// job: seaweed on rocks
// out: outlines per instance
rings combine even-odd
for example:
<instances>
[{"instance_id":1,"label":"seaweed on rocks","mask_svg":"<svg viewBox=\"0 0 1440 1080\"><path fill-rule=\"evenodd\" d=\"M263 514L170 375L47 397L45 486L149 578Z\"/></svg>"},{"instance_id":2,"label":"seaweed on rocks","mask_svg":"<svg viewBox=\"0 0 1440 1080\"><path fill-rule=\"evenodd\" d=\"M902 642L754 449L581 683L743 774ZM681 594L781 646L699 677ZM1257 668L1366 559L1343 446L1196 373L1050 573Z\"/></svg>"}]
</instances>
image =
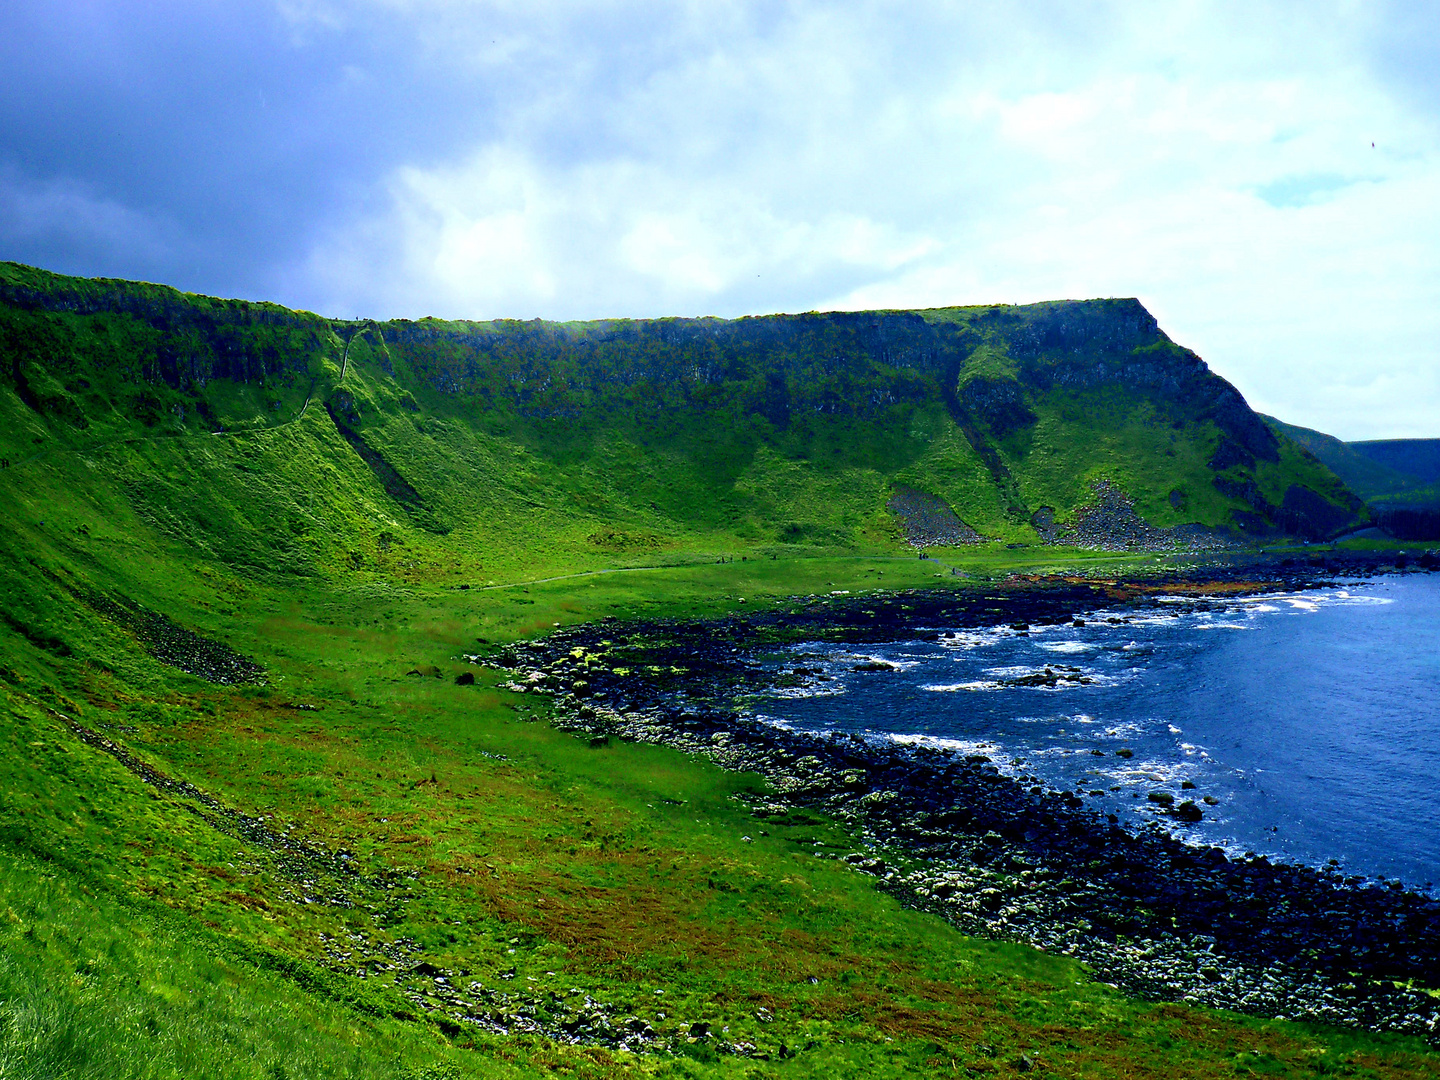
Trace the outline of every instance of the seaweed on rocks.
<instances>
[{"instance_id":1,"label":"seaweed on rocks","mask_svg":"<svg viewBox=\"0 0 1440 1080\"><path fill-rule=\"evenodd\" d=\"M746 715L736 699L770 677L756 655L784 641L817 640L862 643L933 635L938 627L1065 622L1100 607L1155 605L1162 596L1319 588L1326 576L1375 572L1394 560L1382 554L1302 559L1239 558L1187 572L1134 580L1012 579L963 592L928 591L810 600L708 622L655 621L628 624L620 640L613 627L579 626L515 646L507 655L512 687L553 696L557 726L589 735L658 743L709 757L725 768L762 774L774 790L751 807L763 816L817 810L846 825L863 847L841 855L906 904L937 914L968 933L1023 942L1085 960L1098 978L1143 996L1440 1039L1440 1002L1417 987L1440 987L1440 901L1399 888L1357 888L1355 879L1259 858L1231 859L1219 848L1190 845L1157 826L1126 830L1085 807L1073 794L1023 786L982 755L780 729ZM1169 811L1183 820L1185 804Z\"/></svg>"}]
</instances>

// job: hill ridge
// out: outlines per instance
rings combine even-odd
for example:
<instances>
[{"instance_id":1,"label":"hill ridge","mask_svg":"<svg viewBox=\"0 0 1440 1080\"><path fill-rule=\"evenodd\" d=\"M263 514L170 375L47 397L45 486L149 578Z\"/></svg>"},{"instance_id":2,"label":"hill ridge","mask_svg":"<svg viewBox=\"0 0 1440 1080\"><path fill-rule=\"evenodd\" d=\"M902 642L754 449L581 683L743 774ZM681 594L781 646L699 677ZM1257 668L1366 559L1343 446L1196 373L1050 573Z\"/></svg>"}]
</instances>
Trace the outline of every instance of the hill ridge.
<instances>
[{"instance_id":1,"label":"hill ridge","mask_svg":"<svg viewBox=\"0 0 1440 1080\"><path fill-rule=\"evenodd\" d=\"M143 283L75 279L5 263L0 280L9 383L28 412L49 421L48 437L79 447L91 425L131 434L272 429L299 416L312 396L399 509L442 535L466 514L424 479L439 464L430 425L460 425L482 438L517 443L548 466L580 513L597 480L577 473L607 467L613 495L589 511L596 521L678 534L720 531L742 542L858 543L865 534L892 544L903 526L885 510L896 483L950 505L969 532L994 541L1045 543L1036 521L1065 523L1093 509L1096 482L1123 490L1146 525L1162 530L1185 524L1238 540L1287 534L1321 540L1361 521L1359 501L1322 465L1279 436L1197 354L1174 343L1136 298L1117 298L944 308L712 318L610 319L567 323L509 320L333 320L272 305L197 296ZM874 493L827 508L818 490L846 472ZM677 499L668 473L685 474L688 493ZM623 448L630 462L619 472L603 462Z\"/></svg>"}]
</instances>

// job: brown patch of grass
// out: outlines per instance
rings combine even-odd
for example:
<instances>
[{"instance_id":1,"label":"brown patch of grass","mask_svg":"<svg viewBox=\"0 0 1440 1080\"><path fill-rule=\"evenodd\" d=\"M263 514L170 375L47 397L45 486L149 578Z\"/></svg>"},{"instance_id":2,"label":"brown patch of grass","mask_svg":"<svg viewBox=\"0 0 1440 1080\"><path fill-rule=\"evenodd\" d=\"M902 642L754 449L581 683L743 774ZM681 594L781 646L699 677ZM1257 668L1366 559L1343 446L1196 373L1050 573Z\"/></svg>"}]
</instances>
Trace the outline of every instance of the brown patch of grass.
<instances>
[{"instance_id":1,"label":"brown patch of grass","mask_svg":"<svg viewBox=\"0 0 1440 1080\"><path fill-rule=\"evenodd\" d=\"M252 910L266 912L272 910L270 905L263 898L247 892L233 891L220 893L219 898L235 903Z\"/></svg>"},{"instance_id":2,"label":"brown patch of grass","mask_svg":"<svg viewBox=\"0 0 1440 1080\"><path fill-rule=\"evenodd\" d=\"M984 1029L975 1012L960 1013L950 1008L922 1008L902 1003L880 992L857 989L846 995L830 995L811 1003L810 1008L823 1018L834 1020L855 1014L890 1037L953 1043L957 1041L979 1039ZM990 1028L995 1022L987 1016Z\"/></svg>"}]
</instances>

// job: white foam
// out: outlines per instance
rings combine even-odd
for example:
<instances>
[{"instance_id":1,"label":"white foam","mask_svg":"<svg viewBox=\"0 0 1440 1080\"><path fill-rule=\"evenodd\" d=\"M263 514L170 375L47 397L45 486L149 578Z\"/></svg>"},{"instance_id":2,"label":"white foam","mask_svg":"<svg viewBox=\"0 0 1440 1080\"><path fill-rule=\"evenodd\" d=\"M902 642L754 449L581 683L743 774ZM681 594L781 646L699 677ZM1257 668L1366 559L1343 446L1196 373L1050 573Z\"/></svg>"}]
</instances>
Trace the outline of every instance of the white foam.
<instances>
[{"instance_id":1,"label":"white foam","mask_svg":"<svg viewBox=\"0 0 1440 1080\"><path fill-rule=\"evenodd\" d=\"M822 685L785 688L777 688L767 692L764 696L780 699L800 699L817 698L843 695L847 692L843 683L836 682Z\"/></svg>"},{"instance_id":2,"label":"white foam","mask_svg":"<svg viewBox=\"0 0 1440 1080\"><path fill-rule=\"evenodd\" d=\"M1095 644L1077 641L1059 641L1061 642L1039 644L1039 647L1047 651L1062 654L1074 654L1092 651L1096 648Z\"/></svg>"},{"instance_id":3,"label":"white foam","mask_svg":"<svg viewBox=\"0 0 1440 1080\"><path fill-rule=\"evenodd\" d=\"M979 754L987 750L996 750L995 744L920 734L904 734L892 733L887 736L891 741L899 744L932 747L966 752L972 754ZM1002 766L1002 762L996 762L997 766Z\"/></svg>"},{"instance_id":4,"label":"white foam","mask_svg":"<svg viewBox=\"0 0 1440 1080\"><path fill-rule=\"evenodd\" d=\"M962 632L953 634L943 639L939 643L943 648L967 651L988 646L998 640L999 635L974 632Z\"/></svg>"}]
</instances>

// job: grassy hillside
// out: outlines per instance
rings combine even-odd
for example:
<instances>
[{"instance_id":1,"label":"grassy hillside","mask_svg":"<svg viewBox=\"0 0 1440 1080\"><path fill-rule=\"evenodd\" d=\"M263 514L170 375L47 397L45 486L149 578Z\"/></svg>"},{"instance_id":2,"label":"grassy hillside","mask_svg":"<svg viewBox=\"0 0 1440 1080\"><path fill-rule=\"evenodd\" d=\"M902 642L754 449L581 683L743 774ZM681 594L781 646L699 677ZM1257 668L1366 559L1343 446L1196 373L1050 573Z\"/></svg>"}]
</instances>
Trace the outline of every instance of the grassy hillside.
<instances>
[{"instance_id":1,"label":"grassy hillside","mask_svg":"<svg viewBox=\"0 0 1440 1080\"><path fill-rule=\"evenodd\" d=\"M1440 439L1393 439L1361 441L1348 444L1352 450L1366 458L1402 473L1413 476L1423 483L1430 484L1440 482Z\"/></svg>"},{"instance_id":2,"label":"grassy hillside","mask_svg":"<svg viewBox=\"0 0 1440 1080\"><path fill-rule=\"evenodd\" d=\"M1366 500L1373 520L1391 537L1408 541L1440 540L1440 485L1434 481L1440 473L1440 440L1389 440L1347 443L1319 432L1286 424L1268 416L1264 419L1278 433L1284 434L1328 466L1350 489Z\"/></svg>"},{"instance_id":3,"label":"grassy hillside","mask_svg":"<svg viewBox=\"0 0 1440 1080\"><path fill-rule=\"evenodd\" d=\"M1334 472L1356 495L1366 500L1409 490L1420 486L1423 482L1418 476L1398 470L1361 452L1356 446L1324 433L1289 424L1267 415L1264 420L1279 434L1283 434L1311 453Z\"/></svg>"},{"instance_id":4,"label":"grassy hillside","mask_svg":"<svg viewBox=\"0 0 1440 1080\"><path fill-rule=\"evenodd\" d=\"M939 495L995 543L939 550L946 562L984 582L1015 569L1123 568L1104 552L1002 545L1038 538L1030 517L1044 505L1063 523L1103 479L1123 487L1156 522L1278 523L1296 485L1343 510L1338 482L1281 440L1258 440L1224 387L1182 350L1129 343L1157 332L1136 305L1096 306L1097 353L1067 352L1073 307L628 324L340 324L275 307L191 297L153 286L75 281L12 266L3 269L0 459L0 1075L21 1077L902 1076L1030 1073L1055 1076L1434 1075L1435 1057L1423 1044L1127 999L1066 958L964 937L939 919L904 910L863 875L813 852L849 850L859 839L826 818L757 823L741 800L762 782L656 746L595 746L547 726L544 702L503 687L504 673L462 662L461 654L579 620L702 616L832 591L960 584L932 559L916 559L886 501L896 482ZM1114 353L1119 380L1075 386L1075 371ZM1036 418L1011 424L1000 393ZM1227 497L1212 477L1255 488ZM978 378L1016 386L977 392Z\"/></svg>"},{"instance_id":5,"label":"grassy hillside","mask_svg":"<svg viewBox=\"0 0 1440 1080\"><path fill-rule=\"evenodd\" d=\"M1136 301L707 320L613 321L581 324L404 322L339 324L273 307L183 295L161 287L68 279L9 264L0 269L7 425L0 454L15 464L41 455L94 451L136 474L165 473L155 454L186 461L173 489L139 493L156 520L219 484L238 495L216 501L242 515L212 533L238 542L224 557L367 566L402 539L413 550L486 550L488 560L601 562L615 554L763 545L893 551L902 525L886 506L896 483L942 499L981 537L1019 543L1065 532L1105 483L1121 490L1154 527L1188 524L1237 536L1328 536L1355 522L1358 504L1329 470L1268 429L1230 386L1169 340ZM343 472L344 504L307 511L319 478ZM261 502L238 496L245 469L271 486ZM316 440L313 461L291 453L291 427ZM250 464L222 463L219 431ZM311 536L307 521L324 519L325 536ZM342 541L331 512L345 518Z\"/></svg>"}]
</instances>

